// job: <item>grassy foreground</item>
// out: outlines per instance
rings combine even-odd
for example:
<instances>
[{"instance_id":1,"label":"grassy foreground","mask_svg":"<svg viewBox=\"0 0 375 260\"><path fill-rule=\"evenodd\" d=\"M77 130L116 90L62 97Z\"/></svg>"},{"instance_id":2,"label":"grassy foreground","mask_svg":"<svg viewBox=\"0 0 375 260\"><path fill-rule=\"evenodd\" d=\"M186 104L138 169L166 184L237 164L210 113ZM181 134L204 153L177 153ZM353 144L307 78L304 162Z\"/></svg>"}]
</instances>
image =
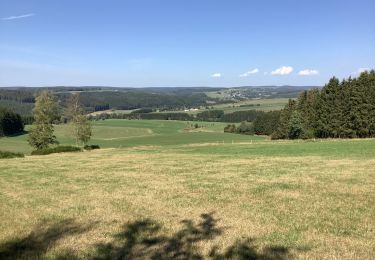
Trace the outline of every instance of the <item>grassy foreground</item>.
<instances>
[{"instance_id":1,"label":"grassy foreground","mask_svg":"<svg viewBox=\"0 0 375 260\"><path fill-rule=\"evenodd\" d=\"M51 155L9 159L0 163L0 250L0 258L28 258L32 257L72 259L79 258L111 259L116 258L204 258L221 259L237 257L241 259L256 258L268 259L299 258L328 259L374 259L375 237L375 140L344 140L340 141L306 142L278 142L264 141L236 143L221 143L213 142L167 145L141 145L118 149L112 148L80 153Z\"/></svg>"}]
</instances>

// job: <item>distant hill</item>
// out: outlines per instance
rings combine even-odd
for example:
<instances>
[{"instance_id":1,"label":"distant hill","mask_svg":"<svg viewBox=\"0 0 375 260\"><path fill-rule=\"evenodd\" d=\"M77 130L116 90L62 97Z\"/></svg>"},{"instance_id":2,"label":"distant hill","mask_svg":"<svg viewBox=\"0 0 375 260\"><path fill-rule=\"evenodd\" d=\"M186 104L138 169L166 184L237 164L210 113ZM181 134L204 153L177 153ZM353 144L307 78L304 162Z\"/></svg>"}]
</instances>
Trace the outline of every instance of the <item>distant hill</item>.
<instances>
[{"instance_id":1,"label":"distant hill","mask_svg":"<svg viewBox=\"0 0 375 260\"><path fill-rule=\"evenodd\" d=\"M30 116L37 93L43 90L47 90L51 91L58 97L60 104L64 107L71 94L77 92L81 93L81 100L87 112L91 112L112 109L136 109L140 108L175 109L190 108L213 104L233 102L249 99L280 98L296 98L301 91L308 89L315 88L310 86L246 86L227 88L195 87L177 87L133 88L128 87L124 88L103 86L50 86L48 87L8 87L0 88L0 107L5 107L10 108L24 116Z\"/></svg>"}]
</instances>

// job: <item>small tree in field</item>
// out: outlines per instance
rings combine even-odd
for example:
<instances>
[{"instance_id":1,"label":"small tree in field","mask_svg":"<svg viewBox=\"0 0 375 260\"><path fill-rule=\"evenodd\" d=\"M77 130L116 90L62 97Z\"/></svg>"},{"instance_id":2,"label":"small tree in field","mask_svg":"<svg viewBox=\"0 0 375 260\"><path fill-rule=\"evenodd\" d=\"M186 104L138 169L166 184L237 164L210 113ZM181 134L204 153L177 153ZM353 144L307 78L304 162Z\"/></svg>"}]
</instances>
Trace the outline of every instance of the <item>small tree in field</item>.
<instances>
[{"instance_id":1,"label":"small tree in field","mask_svg":"<svg viewBox=\"0 0 375 260\"><path fill-rule=\"evenodd\" d=\"M70 122L71 122L72 126L72 131L76 141L76 142L77 147L80 143L86 144L90 140L92 133L92 127L90 122L86 116L85 117L84 112L81 105L79 101L79 94L77 93L72 95L70 100L69 105L67 112L67 117Z\"/></svg>"},{"instance_id":2,"label":"small tree in field","mask_svg":"<svg viewBox=\"0 0 375 260\"><path fill-rule=\"evenodd\" d=\"M54 134L53 122L58 119L58 105L55 98L51 93L47 91L43 91L36 99L35 106L33 110L34 122L32 127L29 132L28 142L32 146L39 150L42 149L47 148L49 145L58 143Z\"/></svg>"}]
</instances>

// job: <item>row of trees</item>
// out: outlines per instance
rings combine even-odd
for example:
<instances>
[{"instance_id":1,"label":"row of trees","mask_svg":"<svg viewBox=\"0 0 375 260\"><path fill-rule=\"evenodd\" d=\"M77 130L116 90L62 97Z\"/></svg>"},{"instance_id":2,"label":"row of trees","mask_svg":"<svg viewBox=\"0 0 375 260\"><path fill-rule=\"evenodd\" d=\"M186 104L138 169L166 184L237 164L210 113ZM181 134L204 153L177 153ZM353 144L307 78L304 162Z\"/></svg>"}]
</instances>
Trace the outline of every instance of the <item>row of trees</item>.
<instances>
[{"instance_id":1,"label":"row of trees","mask_svg":"<svg viewBox=\"0 0 375 260\"><path fill-rule=\"evenodd\" d=\"M29 144L39 150L47 148L49 145L58 144L57 138L54 134L54 128L53 124L60 121L59 106L56 97L51 93L47 91L43 91L36 99L35 106L33 110L34 122L29 132L28 140ZM81 143L86 144L89 140L92 133L90 122L84 114L81 106L79 102L79 94L72 94L69 104L66 110L65 115L69 122L71 123L73 136L75 137L77 146Z\"/></svg>"},{"instance_id":2,"label":"row of trees","mask_svg":"<svg viewBox=\"0 0 375 260\"><path fill-rule=\"evenodd\" d=\"M23 133L24 129L24 126L23 121L20 115L8 109L4 108L0 108L0 137L5 136L9 136Z\"/></svg>"},{"instance_id":3,"label":"row of trees","mask_svg":"<svg viewBox=\"0 0 375 260\"><path fill-rule=\"evenodd\" d=\"M230 113L224 114L224 110L209 110L198 113L194 116L194 115L182 112L174 113L176 112L159 112L155 113L152 109L148 108L139 109L129 114L119 113L101 113L97 115L93 116L88 116L90 120L120 119L139 119L166 120L170 120L193 121L197 121L239 123L245 121L251 122L255 120L258 116L261 116L266 113L262 111L256 110L237 111Z\"/></svg>"},{"instance_id":4,"label":"row of trees","mask_svg":"<svg viewBox=\"0 0 375 260\"><path fill-rule=\"evenodd\" d=\"M272 134L272 138L277 139L315 138L362 138L375 136L375 70L368 72L364 72L357 78L351 78L345 79L340 82L337 78L333 77L329 81L321 90L317 89L302 92L296 101L291 100L281 112L279 126L276 131Z\"/></svg>"},{"instance_id":5,"label":"row of trees","mask_svg":"<svg viewBox=\"0 0 375 260\"><path fill-rule=\"evenodd\" d=\"M280 111L271 111L259 113L253 122L243 121L240 125L236 126L235 124L229 124L224 128L224 132L241 134L245 134L270 135L278 129L279 125L280 115Z\"/></svg>"},{"instance_id":6,"label":"row of trees","mask_svg":"<svg viewBox=\"0 0 375 260\"><path fill-rule=\"evenodd\" d=\"M224 132L229 133L235 133L240 134L253 135L254 133L254 128L252 123L244 121L238 126L237 126L234 124L229 124L224 128Z\"/></svg>"}]
</instances>

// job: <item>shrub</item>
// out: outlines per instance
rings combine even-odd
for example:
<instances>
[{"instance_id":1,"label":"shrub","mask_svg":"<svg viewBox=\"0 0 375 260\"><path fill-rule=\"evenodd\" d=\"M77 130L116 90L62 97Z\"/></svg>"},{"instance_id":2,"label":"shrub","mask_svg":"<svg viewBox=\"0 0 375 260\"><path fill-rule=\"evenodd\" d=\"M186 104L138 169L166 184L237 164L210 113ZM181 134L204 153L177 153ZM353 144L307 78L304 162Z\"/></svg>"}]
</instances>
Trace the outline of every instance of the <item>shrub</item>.
<instances>
[{"instance_id":1,"label":"shrub","mask_svg":"<svg viewBox=\"0 0 375 260\"><path fill-rule=\"evenodd\" d=\"M86 150L91 150L100 149L100 146L98 145L85 145L84 148Z\"/></svg>"},{"instance_id":2,"label":"shrub","mask_svg":"<svg viewBox=\"0 0 375 260\"><path fill-rule=\"evenodd\" d=\"M78 152L82 151L82 149L78 147L70 146L57 146L57 147L41 149L40 150L36 150L32 151L31 155L46 155L54 153L72 152Z\"/></svg>"},{"instance_id":3,"label":"shrub","mask_svg":"<svg viewBox=\"0 0 375 260\"><path fill-rule=\"evenodd\" d=\"M0 159L18 158L20 158L24 157L24 154L20 153L16 153L5 151L0 151Z\"/></svg>"},{"instance_id":4,"label":"shrub","mask_svg":"<svg viewBox=\"0 0 375 260\"><path fill-rule=\"evenodd\" d=\"M224 128L224 132L229 133L236 133L236 126L233 124L229 124Z\"/></svg>"},{"instance_id":5,"label":"shrub","mask_svg":"<svg viewBox=\"0 0 375 260\"><path fill-rule=\"evenodd\" d=\"M237 133L242 134L249 135L253 135L254 133L254 131L253 124L249 122L243 121L245 122L241 122L240 127L239 125L236 129Z\"/></svg>"}]
</instances>

